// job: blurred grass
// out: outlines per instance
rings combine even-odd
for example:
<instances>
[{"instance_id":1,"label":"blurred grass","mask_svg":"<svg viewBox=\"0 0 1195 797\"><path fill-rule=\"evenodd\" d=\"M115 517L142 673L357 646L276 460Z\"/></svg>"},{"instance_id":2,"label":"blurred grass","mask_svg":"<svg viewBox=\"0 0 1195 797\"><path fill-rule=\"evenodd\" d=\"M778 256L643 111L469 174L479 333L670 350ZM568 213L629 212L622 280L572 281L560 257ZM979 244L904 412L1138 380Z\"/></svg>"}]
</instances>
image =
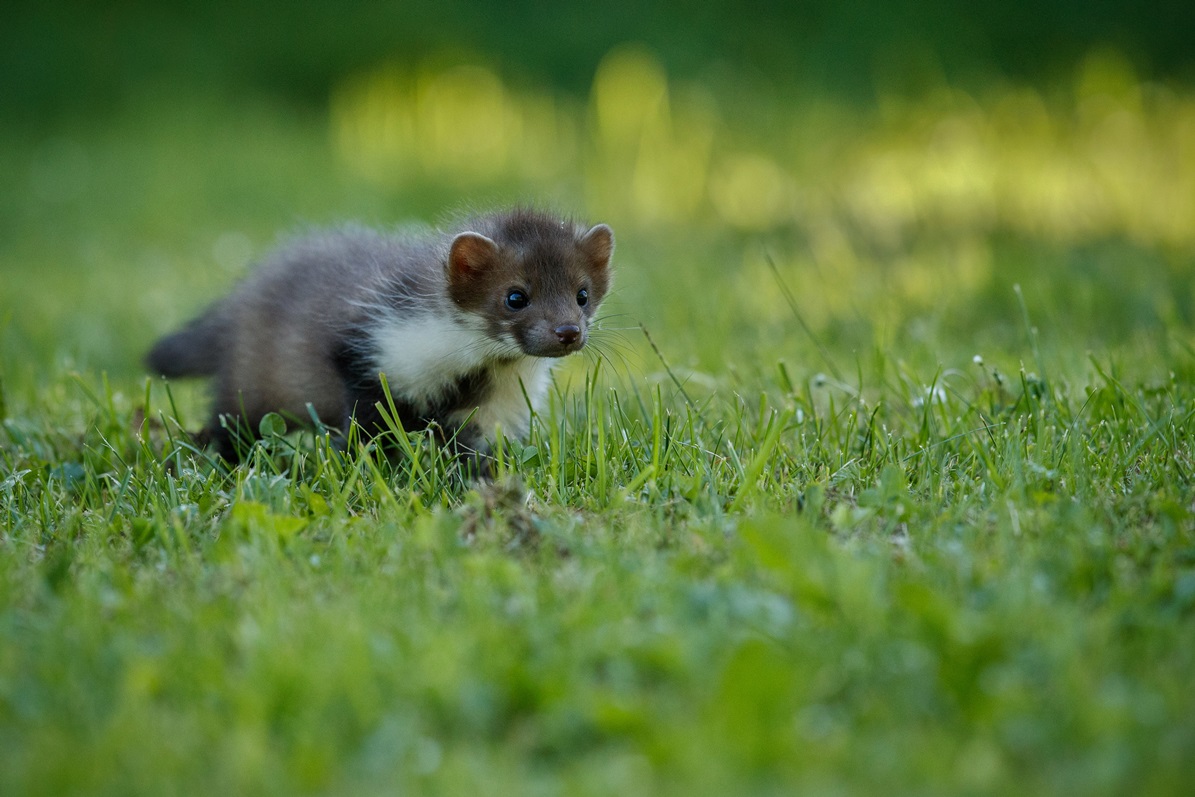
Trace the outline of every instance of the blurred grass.
<instances>
[{"instance_id":1,"label":"blurred grass","mask_svg":"<svg viewBox=\"0 0 1195 797\"><path fill-rule=\"evenodd\" d=\"M320 103L162 82L142 84L105 115L0 121L0 790L6 793L543 793L912 792L1177 793L1195 777L1191 624L1195 602L1192 279L1195 262L1195 93L1146 79L1118 50L1094 48L1051 85L994 81L977 90L932 74L916 96L882 90L875 108L831 94L736 91L739 83L673 75L646 45L620 45L602 55L584 92L506 72L497 61L456 53L358 64L334 81ZM499 488L466 487L421 437L411 441L419 456L390 465L336 456L310 437L267 440L251 463L228 474L185 448L175 432L202 417L203 388L147 382L137 360L152 339L225 290L284 231L350 217L384 225L430 221L461 208L532 199L614 225L619 240L617 290L604 308L603 359L579 359L561 372L555 401L527 441L508 441Z\"/></svg>"},{"instance_id":2,"label":"blurred grass","mask_svg":"<svg viewBox=\"0 0 1195 797\"><path fill-rule=\"evenodd\" d=\"M792 334L792 309L776 288L777 277L797 295L800 316L817 338L859 357L875 343L909 352L924 340L968 345L926 353L926 361L956 366L978 353L994 358L1023 344L1011 286L1021 283L1036 313L1065 347L1117 344L1158 345L1168 324L1189 325L1193 312L1190 274L1195 226L1195 97L1138 81L1125 59L1096 51L1078 67L1069 94L1004 86L977 97L944 88L917 103L894 100L872 112L821 101L761 104L744 112L698 84L675 84L642 46L613 50L599 66L589 98L513 88L482 64L368 69L340 84L323 115L269 102L192 93L150 92L110 125L67 125L46 136L6 127L0 173L13 189L0 195L0 257L5 265L6 369L27 372L33 362L62 359L123 376L138 373L132 353L223 289L281 234L308 224L355 218L384 225L522 198L614 223L626 256L610 311L661 331L686 330L669 347L681 366L719 372L749 349L765 364L779 357L811 362L809 337ZM10 377L11 391L28 382Z\"/></svg>"}]
</instances>

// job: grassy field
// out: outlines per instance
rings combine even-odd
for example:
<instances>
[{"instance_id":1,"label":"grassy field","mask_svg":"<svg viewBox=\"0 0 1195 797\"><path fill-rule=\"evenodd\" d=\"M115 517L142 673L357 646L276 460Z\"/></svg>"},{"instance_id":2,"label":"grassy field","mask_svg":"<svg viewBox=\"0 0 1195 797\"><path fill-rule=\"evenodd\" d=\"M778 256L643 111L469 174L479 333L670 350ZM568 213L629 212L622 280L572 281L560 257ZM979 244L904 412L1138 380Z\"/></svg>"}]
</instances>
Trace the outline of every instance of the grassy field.
<instances>
[{"instance_id":1,"label":"grassy field","mask_svg":"<svg viewBox=\"0 0 1195 797\"><path fill-rule=\"evenodd\" d=\"M366 70L340 85L320 112L257 99L147 88L104 117L55 122L53 131L0 123L0 794L23 794L929 794L1179 794L1195 784L1195 95L1144 83L1114 54L1096 54L1052 93L1008 85L970 96L947 88L866 111L812 95L798 102L672 81L646 51L628 47L604 60L588 97L518 87L480 63ZM148 380L138 361L150 342L230 286L282 232L347 218L387 225L434 219L458 208L532 199L615 226L617 283L592 351L560 370L552 403L526 441L507 441L494 485L467 485L421 436L399 462L333 454L310 435L265 440L247 464L228 472L178 435L203 421L203 386Z\"/></svg>"}]
</instances>

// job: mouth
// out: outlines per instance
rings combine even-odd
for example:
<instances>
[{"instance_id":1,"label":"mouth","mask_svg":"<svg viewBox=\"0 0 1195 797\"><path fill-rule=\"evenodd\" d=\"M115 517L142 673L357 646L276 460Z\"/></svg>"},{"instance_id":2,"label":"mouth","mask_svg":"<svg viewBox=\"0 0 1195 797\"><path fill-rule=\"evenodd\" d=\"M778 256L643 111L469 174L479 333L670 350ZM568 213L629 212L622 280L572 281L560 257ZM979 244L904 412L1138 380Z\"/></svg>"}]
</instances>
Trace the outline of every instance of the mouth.
<instances>
[{"instance_id":1,"label":"mouth","mask_svg":"<svg viewBox=\"0 0 1195 797\"><path fill-rule=\"evenodd\" d=\"M576 325L563 325L548 329L538 329L526 334L517 336L520 347L524 353L529 356L552 358L560 358L576 353L585 347L588 337L585 331Z\"/></svg>"},{"instance_id":2,"label":"mouth","mask_svg":"<svg viewBox=\"0 0 1195 797\"><path fill-rule=\"evenodd\" d=\"M584 339L566 343L541 341L541 342L530 341L522 347L525 354L532 356L550 358L562 358L578 352L584 348L585 344Z\"/></svg>"},{"instance_id":3,"label":"mouth","mask_svg":"<svg viewBox=\"0 0 1195 797\"><path fill-rule=\"evenodd\" d=\"M527 353L540 357L559 358L565 357L578 352L584 347L584 343L579 342L571 344L558 344L536 351Z\"/></svg>"}]
</instances>

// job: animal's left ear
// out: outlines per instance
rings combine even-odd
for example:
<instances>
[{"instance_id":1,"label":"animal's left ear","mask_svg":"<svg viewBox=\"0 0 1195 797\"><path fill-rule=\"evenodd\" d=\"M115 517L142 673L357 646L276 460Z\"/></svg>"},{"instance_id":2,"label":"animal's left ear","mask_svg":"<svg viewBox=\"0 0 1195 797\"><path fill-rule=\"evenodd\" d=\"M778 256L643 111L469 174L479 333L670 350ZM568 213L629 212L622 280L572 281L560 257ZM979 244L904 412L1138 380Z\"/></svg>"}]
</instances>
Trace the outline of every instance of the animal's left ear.
<instances>
[{"instance_id":1,"label":"animal's left ear","mask_svg":"<svg viewBox=\"0 0 1195 797\"><path fill-rule=\"evenodd\" d=\"M607 224L597 224L587 231L580 241L579 246L584 255L590 268L595 271L607 271L614 248L614 239L612 229Z\"/></svg>"}]
</instances>

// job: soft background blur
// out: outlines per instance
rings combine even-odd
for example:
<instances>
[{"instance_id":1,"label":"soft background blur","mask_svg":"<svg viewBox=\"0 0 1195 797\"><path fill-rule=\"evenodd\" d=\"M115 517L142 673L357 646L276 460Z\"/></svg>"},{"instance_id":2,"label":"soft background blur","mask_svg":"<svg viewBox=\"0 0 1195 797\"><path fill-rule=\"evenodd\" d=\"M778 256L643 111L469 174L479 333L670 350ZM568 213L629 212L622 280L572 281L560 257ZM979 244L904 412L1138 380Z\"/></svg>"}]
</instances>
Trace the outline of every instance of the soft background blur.
<instances>
[{"instance_id":1,"label":"soft background blur","mask_svg":"<svg viewBox=\"0 0 1195 797\"><path fill-rule=\"evenodd\" d=\"M613 0L592 7L544 2L417 2L8 3L0 33L0 358L11 405L30 401L49 373L98 370L134 387L144 375L138 358L152 339L225 290L281 234L308 225L355 219L382 225L435 221L459 209L531 200L614 225L619 239L618 293L609 303L611 335L624 328L618 363L648 368L639 321L694 382L753 379L783 358L802 374L867 367L871 351L892 351L925 369L966 367L974 354L1015 362L1027 355L1026 325L1013 285L1020 284L1044 351L1098 349L1132 362L1135 351L1185 345L1195 312L1195 4L1167 3L1145 12L1127 3L767 2L642 4ZM796 313L778 288L777 273L795 296Z\"/></svg>"}]
</instances>

